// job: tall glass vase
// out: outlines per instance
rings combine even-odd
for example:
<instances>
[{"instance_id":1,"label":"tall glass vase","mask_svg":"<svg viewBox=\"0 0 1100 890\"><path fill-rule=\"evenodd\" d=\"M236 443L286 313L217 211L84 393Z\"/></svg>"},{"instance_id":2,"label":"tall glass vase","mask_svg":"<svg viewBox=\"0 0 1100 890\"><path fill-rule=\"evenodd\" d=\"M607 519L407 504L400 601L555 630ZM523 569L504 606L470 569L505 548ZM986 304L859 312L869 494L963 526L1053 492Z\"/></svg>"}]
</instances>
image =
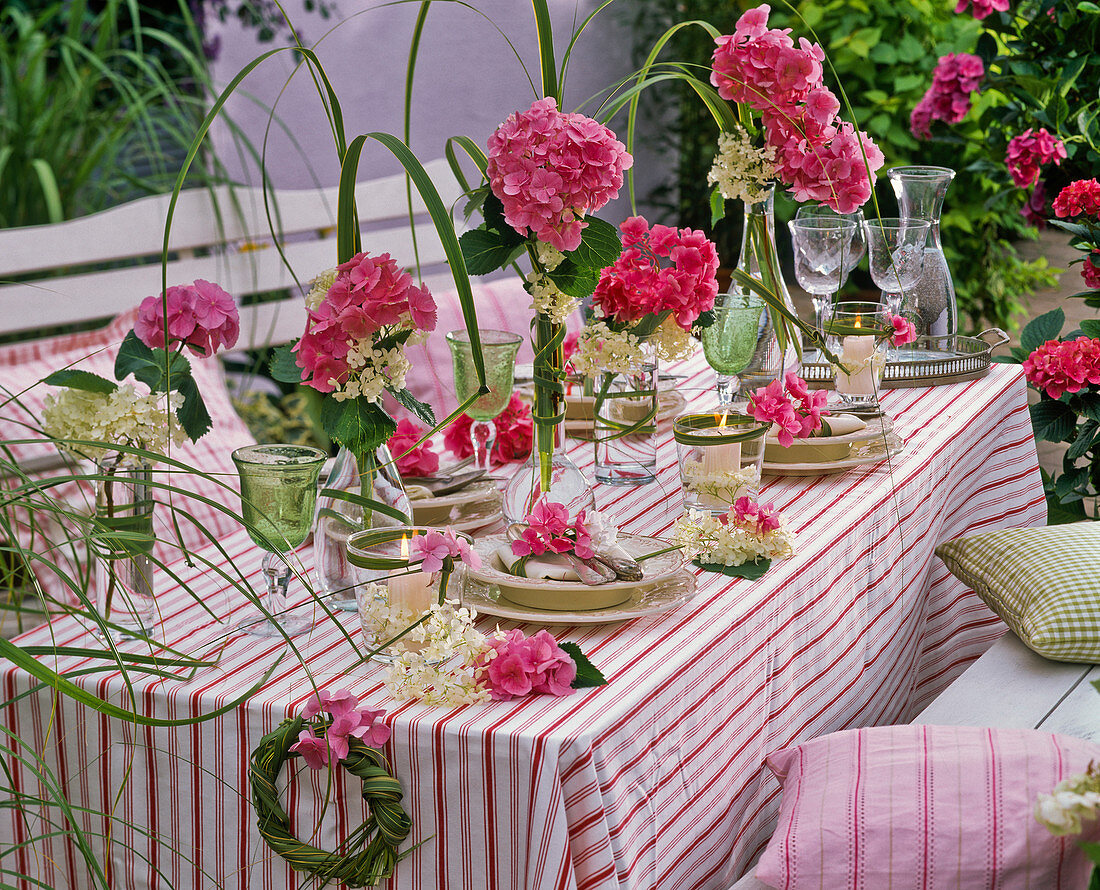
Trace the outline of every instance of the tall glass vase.
<instances>
[{"instance_id":1,"label":"tall glass vase","mask_svg":"<svg viewBox=\"0 0 1100 890\"><path fill-rule=\"evenodd\" d=\"M96 634L118 641L147 635L155 617L153 547L155 540L153 525L154 502L151 489L151 465L128 454L113 452L97 460L95 495L95 513L88 547L95 558L95 608L104 625L95 627Z\"/></svg>"},{"instance_id":2,"label":"tall glass vase","mask_svg":"<svg viewBox=\"0 0 1100 890\"><path fill-rule=\"evenodd\" d=\"M375 579L367 571L349 563L346 545L351 533L366 529L405 526L411 523L412 508L399 472L386 444L371 452L357 454L343 447L339 450L326 483L318 494L314 526L314 553L318 592L326 596L330 608L348 611L357 611L356 586ZM364 498L380 505L372 510L363 503Z\"/></svg>"},{"instance_id":3,"label":"tall glass vase","mask_svg":"<svg viewBox=\"0 0 1100 890\"><path fill-rule=\"evenodd\" d=\"M899 203L899 216L904 219L918 219L930 222L921 279L905 294L902 311L913 315L919 334L935 339L927 341L932 348L953 351L958 322L955 289L942 247L940 233L940 221L944 199L955 172L949 168L925 166L904 166L890 169L887 174Z\"/></svg>"},{"instance_id":4,"label":"tall glass vase","mask_svg":"<svg viewBox=\"0 0 1100 890\"><path fill-rule=\"evenodd\" d=\"M783 278L776 246L774 212L774 184L769 187L766 197L758 202L744 204L744 223L740 255L736 268L741 275L750 277L760 284L766 295L754 290L734 277L729 288L729 294L763 297L767 304L758 324L756 346L749 364L740 375L740 385L737 400L745 400L752 391L782 377L786 372L797 371L799 366L798 351L793 338L802 336L796 331L791 336L775 304L780 302L793 317L796 313L787 286Z\"/></svg>"},{"instance_id":5,"label":"tall glass vase","mask_svg":"<svg viewBox=\"0 0 1100 890\"><path fill-rule=\"evenodd\" d=\"M572 460L563 452L564 390L563 353L564 325L539 312L535 317L534 332L534 439L531 457L506 483L503 494L503 512L506 523L523 522L536 501L544 495L550 500L567 506L573 515L581 509L592 509L595 501L590 483Z\"/></svg>"}]
</instances>

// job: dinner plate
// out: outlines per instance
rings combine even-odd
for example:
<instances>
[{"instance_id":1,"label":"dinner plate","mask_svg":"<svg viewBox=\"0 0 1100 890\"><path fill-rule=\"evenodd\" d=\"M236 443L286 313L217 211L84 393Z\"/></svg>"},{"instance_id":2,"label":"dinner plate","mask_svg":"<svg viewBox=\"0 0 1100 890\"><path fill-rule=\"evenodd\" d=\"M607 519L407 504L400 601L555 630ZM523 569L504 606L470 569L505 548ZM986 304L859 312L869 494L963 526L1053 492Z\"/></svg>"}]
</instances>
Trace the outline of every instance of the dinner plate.
<instances>
[{"instance_id":1,"label":"dinner plate","mask_svg":"<svg viewBox=\"0 0 1100 890\"><path fill-rule=\"evenodd\" d=\"M540 624L598 624L624 621L671 610L689 601L696 594L696 577L688 570L681 568L663 580L652 585L635 587L626 601L615 606L603 609L580 611L564 611L540 609L516 604L503 597L496 586L468 576L466 589L461 602L481 614Z\"/></svg>"},{"instance_id":2,"label":"dinner plate","mask_svg":"<svg viewBox=\"0 0 1100 890\"><path fill-rule=\"evenodd\" d=\"M566 395L566 414L564 426L567 435L581 439L592 439L594 434L594 418L593 414L595 398L591 396L570 396ZM667 390L659 392L657 422L670 420L682 412L686 405L686 400L683 394L675 390Z\"/></svg>"},{"instance_id":3,"label":"dinner plate","mask_svg":"<svg viewBox=\"0 0 1100 890\"><path fill-rule=\"evenodd\" d=\"M458 530L480 527L499 514L501 509L501 494L494 480L488 479L470 485L459 491L444 496L411 500L414 524L422 526L450 526ZM406 483L411 487L416 483L415 478L409 478Z\"/></svg>"},{"instance_id":4,"label":"dinner plate","mask_svg":"<svg viewBox=\"0 0 1100 890\"><path fill-rule=\"evenodd\" d=\"M511 543L505 534L482 537L474 544L483 561L480 568L467 568L467 577L496 588L502 598L515 607L556 614L606 610L629 602L640 588L648 588L665 581L680 571L685 561L682 551L674 550L642 561L643 577L641 582L617 581L592 587L580 582L518 577L510 574L500 567L494 555L496 548ZM658 538L621 533L617 542L634 558L671 547L669 542ZM597 602L596 607L586 606L586 599Z\"/></svg>"},{"instance_id":5,"label":"dinner plate","mask_svg":"<svg viewBox=\"0 0 1100 890\"><path fill-rule=\"evenodd\" d=\"M783 476L816 476L840 473L863 466L869 466L883 462L888 456L886 449L877 449L869 453L859 454L840 460L805 463L777 463L764 461L761 468L762 475ZM892 435L889 457L897 456L904 449L904 440Z\"/></svg>"}]
</instances>

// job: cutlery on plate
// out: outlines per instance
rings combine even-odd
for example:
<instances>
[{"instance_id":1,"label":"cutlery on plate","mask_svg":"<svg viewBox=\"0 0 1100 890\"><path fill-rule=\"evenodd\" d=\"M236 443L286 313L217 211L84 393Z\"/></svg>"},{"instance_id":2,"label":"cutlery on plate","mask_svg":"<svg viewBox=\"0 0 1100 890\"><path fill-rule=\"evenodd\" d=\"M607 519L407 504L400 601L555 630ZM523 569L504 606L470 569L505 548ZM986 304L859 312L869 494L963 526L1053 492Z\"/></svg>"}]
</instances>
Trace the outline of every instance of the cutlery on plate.
<instances>
[{"instance_id":1,"label":"cutlery on plate","mask_svg":"<svg viewBox=\"0 0 1100 890\"><path fill-rule=\"evenodd\" d=\"M455 493L487 477L488 470L479 469L453 475L448 478L423 478L415 479L415 483L425 488L435 497L440 497L444 495Z\"/></svg>"},{"instance_id":2,"label":"cutlery on plate","mask_svg":"<svg viewBox=\"0 0 1100 890\"><path fill-rule=\"evenodd\" d=\"M553 554L568 562L578 576L581 582L588 586L597 586L617 580L618 576L615 570L595 558L583 559L571 552ZM515 540L520 538L522 531L522 526L518 524L513 524L508 527L507 532L509 538Z\"/></svg>"},{"instance_id":3,"label":"cutlery on plate","mask_svg":"<svg viewBox=\"0 0 1100 890\"><path fill-rule=\"evenodd\" d=\"M619 544L614 544L604 550L596 552L593 559L604 564L614 572L618 579L635 582L643 580L644 572L639 562L631 556Z\"/></svg>"}]
</instances>

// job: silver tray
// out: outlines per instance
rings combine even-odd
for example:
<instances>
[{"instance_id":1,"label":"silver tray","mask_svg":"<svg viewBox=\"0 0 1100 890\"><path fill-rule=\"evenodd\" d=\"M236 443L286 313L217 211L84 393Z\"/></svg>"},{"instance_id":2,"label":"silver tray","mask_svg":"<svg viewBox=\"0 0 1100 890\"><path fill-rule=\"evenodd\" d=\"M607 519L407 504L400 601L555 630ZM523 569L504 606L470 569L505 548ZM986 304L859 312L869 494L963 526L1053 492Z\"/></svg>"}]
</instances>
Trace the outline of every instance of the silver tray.
<instances>
[{"instance_id":1,"label":"silver tray","mask_svg":"<svg viewBox=\"0 0 1100 890\"><path fill-rule=\"evenodd\" d=\"M883 388L926 386L959 382L980 378L988 372L992 350L1008 342L1010 338L1003 330L993 328L982 331L975 338L959 335L951 337L922 336L914 343L900 349L887 360L883 377ZM829 363L810 360L802 363L802 377L816 388L831 388L833 384L833 372Z\"/></svg>"}]
</instances>

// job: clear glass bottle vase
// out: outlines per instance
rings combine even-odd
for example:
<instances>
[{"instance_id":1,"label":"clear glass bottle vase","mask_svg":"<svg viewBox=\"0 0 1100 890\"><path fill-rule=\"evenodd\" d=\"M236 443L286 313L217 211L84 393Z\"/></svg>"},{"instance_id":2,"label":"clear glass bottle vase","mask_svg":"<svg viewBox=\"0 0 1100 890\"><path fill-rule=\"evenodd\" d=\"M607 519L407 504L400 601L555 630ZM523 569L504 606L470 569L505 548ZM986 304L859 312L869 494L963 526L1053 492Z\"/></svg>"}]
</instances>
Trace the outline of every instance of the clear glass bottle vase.
<instances>
[{"instance_id":1,"label":"clear glass bottle vase","mask_svg":"<svg viewBox=\"0 0 1100 890\"><path fill-rule=\"evenodd\" d=\"M374 579L369 570L358 568L349 561L346 547L349 536L354 532L366 529L405 526L411 523L412 508L398 469L387 446L383 444L373 451L359 455L344 447L339 450L327 480L318 495L314 524L314 554L318 593L324 597L331 610L357 611L356 587ZM362 504L341 498L340 493L377 502L381 507L370 510Z\"/></svg>"},{"instance_id":2,"label":"clear glass bottle vase","mask_svg":"<svg viewBox=\"0 0 1100 890\"><path fill-rule=\"evenodd\" d=\"M768 189L766 197L762 201L744 204L744 222L740 254L736 269L761 283L771 296L780 300L792 315L797 315L782 273L776 245L774 211L774 183ZM793 342L787 342L781 349L776 327L776 309L766 305L758 325L756 346L749 364L739 376L739 390L735 400L744 400L755 390L783 377L785 373L799 370L798 350ZM730 294L763 296L738 281L735 275L728 290Z\"/></svg>"},{"instance_id":3,"label":"clear glass bottle vase","mask_svg":"<svg viewBox=\"0 0 1100 890\"><path fill-rule=\"evenodd\" d=\"M931 339L924 341L930 348L953 351L958 324L956 297L952 279L941 244L940 221L944 199L955 172L949 168L928 166L904 166L888 169L888 177L897 198L900 218L926 220L930 224L924 256L923 272L919 281L905 293L902 309L903 314L912 314L919 334Z\"/></svg>"}]
</instances>

